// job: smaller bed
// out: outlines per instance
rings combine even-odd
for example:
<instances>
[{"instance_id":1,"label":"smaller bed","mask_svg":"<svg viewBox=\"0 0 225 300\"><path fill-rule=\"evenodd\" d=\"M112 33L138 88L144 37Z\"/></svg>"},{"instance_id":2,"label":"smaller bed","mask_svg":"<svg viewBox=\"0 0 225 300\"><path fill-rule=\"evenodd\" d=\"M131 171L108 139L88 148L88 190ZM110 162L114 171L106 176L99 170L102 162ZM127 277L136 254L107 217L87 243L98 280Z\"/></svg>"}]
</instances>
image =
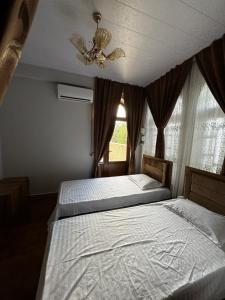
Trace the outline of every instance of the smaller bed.
<instances>
[{"instance_id":1,"label":"smaller bed","mask_svg":"<svg viewBox=\"0 0 225 300\"><path fill-rule=\"evenodd\" d=\"M131 180L130 175L110 177L89 179L80 180L66 181L61 184L58 201L54 215L54 220L65 217L75 216L76 215L100 211L125 207L159 201L169 199L171 198L171 193L170 189L171 181L172 167L173 163L169 161L152 157L147 155L143 155L142 164L142 173L160 182L161 183L161 187L143 190Z\"/></svg>"}]
</instances>

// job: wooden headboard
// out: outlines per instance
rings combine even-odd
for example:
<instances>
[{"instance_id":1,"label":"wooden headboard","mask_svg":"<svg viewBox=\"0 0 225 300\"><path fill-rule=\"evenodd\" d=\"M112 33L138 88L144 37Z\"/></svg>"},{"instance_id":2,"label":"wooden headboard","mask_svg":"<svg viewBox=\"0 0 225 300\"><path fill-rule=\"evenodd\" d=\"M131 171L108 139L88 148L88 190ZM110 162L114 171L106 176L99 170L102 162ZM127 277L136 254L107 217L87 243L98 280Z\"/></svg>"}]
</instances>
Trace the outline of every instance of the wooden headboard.
<instances>
[{"instance_id":1,"label":"wooden headboard","mask_svg":"<svg viewBox=\"0 0 225 300\"><path fill-rule=\"evenodd\" d=\"M147 175L161 182L162 182L163 186L169 187L169 189L171 185L171 181L173 164L171 161L161 159L150 156L144 154L142 160L142 173Z\"/></svg>"},{"instance_id":2,"label":"wooden headboard","mask_svg":"<svg viewBox=\"0 0 225 300\"><path fill-rule=\"evenodd\" d=\"M220 175L201 170L189 167L186 167L185 171L184 192L184 197L189 199L201 205L214 212L225 215L225 176Z\"/></svg>"}]
</instances>

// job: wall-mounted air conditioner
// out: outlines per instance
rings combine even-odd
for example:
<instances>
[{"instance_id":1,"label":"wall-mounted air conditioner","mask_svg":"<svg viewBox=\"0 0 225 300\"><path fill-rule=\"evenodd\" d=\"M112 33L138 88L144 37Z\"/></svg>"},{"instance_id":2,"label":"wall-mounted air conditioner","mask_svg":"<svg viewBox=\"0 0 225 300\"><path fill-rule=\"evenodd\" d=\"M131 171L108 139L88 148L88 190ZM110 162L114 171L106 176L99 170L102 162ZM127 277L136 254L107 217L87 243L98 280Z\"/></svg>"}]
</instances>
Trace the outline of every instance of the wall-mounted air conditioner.
<instances>
[{"instance_id":1,"label":"wall-mounted air conditioner","mask_svg":"<svg viewBox=\"0 0 225 300\"><path fill-rule=\"evenodd\" d=\"M61 100L65 100L69 101L78 102L92 103L93 101L93 90L91 89L78 87L70 85L58 84L57 83L58 99Z\"/></svg>"}]
</instances>

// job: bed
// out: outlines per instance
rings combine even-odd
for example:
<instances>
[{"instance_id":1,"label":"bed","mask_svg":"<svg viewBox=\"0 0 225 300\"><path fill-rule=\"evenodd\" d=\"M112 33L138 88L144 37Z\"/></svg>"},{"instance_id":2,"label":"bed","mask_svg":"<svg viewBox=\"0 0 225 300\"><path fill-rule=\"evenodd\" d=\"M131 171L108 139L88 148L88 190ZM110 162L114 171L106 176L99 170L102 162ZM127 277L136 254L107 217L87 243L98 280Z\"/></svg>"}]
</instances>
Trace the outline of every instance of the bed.
<instances>
[{"instance_id":1,"label":"bed","mask_svg":"<svg viewBox=\"0 0 225 300\"><path fill-rule=\"evenodd\" d=\"M66 181L61 184L58 200L54 214L53 219L56 220L60 218L72 216L87 213L124 207L156 201L159 201L171 198L171 193L170 189L172 169L172 162L144 155L142 161L142 173L158 181L163 185L161 187L142 191L130 178L130 176L120 176L90 179Z\"/></svg>"},{"instance_id":2,"label":"bed","mask_svg":"<svg viewBox=\"0 0 225 300\"><path fill-rule=\"evenodd\" d=\"M49 300L92 299L118 299L122 300L133 299L196 299L200 300L223 299L225 295L225 252L205 234L190 222L166 207L179 201L196 205L216 217L224 219L225 211L225 177L191 168L186 168L186 173L184 191L184 196L191 200L184 199L172 200L76 216L57 221L54 225L46 257L36 299Z\"/></svg>"}]
</instances>

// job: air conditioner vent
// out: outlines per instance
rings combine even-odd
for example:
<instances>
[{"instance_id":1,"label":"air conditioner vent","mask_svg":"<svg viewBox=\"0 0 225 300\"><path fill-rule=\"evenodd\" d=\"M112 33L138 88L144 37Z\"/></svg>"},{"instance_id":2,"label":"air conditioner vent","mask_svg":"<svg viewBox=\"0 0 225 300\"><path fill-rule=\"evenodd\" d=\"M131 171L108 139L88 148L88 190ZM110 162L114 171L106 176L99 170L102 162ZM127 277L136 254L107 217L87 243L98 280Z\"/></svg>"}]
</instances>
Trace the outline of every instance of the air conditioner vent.
<instances>
[{"instance_id":1,"label":"air conditioner vent","mask_svg":"<svg viewBox=\"0 0 225 300\"><path fill-rule=\"evenodd\" d=\"M93 101L93 91L92 89L84 88L79 87L70 85L59 84L57 85L58 95L58 99L60 100L78 102L92 103Z\"/></svg>"}]
</instances>

